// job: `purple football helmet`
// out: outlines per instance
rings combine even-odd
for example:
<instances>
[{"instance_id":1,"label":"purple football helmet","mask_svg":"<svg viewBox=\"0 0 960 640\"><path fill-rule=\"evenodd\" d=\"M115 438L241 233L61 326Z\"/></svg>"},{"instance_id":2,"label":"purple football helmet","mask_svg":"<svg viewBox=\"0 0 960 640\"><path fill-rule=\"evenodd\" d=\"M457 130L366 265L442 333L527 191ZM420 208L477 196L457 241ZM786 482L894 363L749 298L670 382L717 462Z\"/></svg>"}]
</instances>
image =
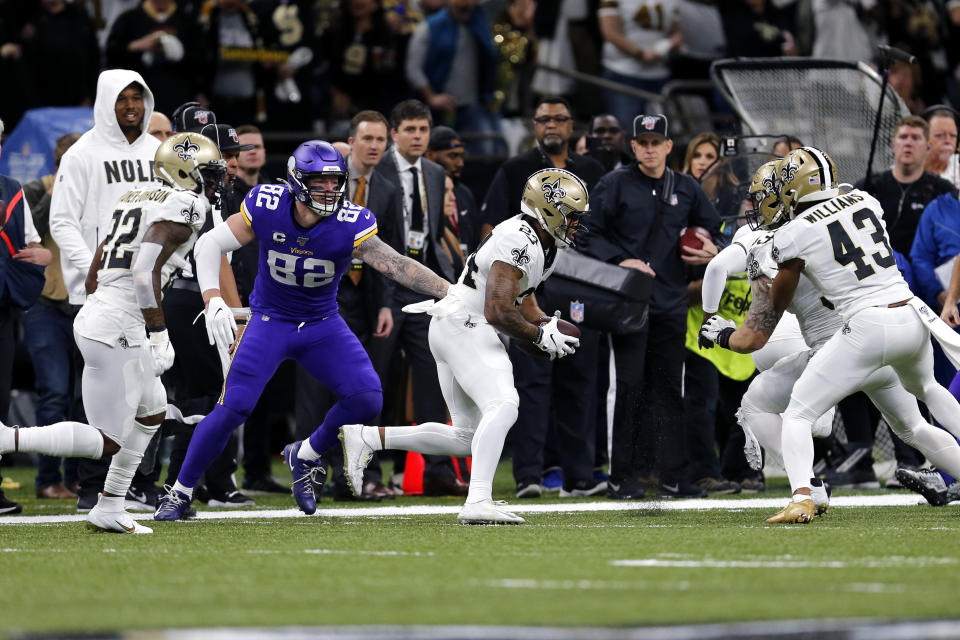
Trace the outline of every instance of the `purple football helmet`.
<instances>
[{"instance_id":1,"label":"purple football helmet","mask_svg":"<svg viewBox=\"0 0 960 640\"><path fill-rule=\"evenodd\" d=\"M310 140L299 145L287 162L287 178L294 197L321 217L332 215L340 209L345 198L348 181L348 168L345 160L337 149L327 142L319 140ZM334 191L326 190L319 186L308 186L310 180L322 176L336 176L338 181Z\"/></svg>"}]
</instances>

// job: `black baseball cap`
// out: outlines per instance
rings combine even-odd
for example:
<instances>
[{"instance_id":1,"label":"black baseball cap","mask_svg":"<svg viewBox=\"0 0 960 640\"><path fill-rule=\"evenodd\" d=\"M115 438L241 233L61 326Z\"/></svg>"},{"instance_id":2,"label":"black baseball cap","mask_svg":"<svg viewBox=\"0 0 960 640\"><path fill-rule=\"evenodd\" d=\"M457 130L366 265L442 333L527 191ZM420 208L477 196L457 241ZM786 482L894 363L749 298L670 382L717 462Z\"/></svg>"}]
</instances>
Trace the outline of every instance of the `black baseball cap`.
<instances>
[{"instance_id":1,"label":"black baseball cap","mask_svg":"<svg viewBox=\"0 0 960 640\"><path fill-rule=\"evenodd\" d=\"M205 126L211 124L216 124L217 120L214 112L196 102L188 102L179 106L173 113L171 118L174 128L178 132L199 132Z\"/></svg>"},{"instance_id":2,"label":"black baseball cap","mask_svg":"<svg viewBox=\"0 0 960 640\"><path fill-rule=\"evenodd\" d=\"M633 138L638 138L642 135L655 135L663 138L668 139L668 121L665 115L661 114L639 114L634 118L633 125Z\"/></svg>"},{"instance_id":3,"label":"black baseball cap","mask_svg":"<svg viewBox=\"0 0 960 640\"><path fill-rule=\"evenodd\" d=\"M240 152L256 148L254 144L240 144L238 135L234 127L229 124L209 124L201 128L198 132L214 141L218 146L221 152L229 151L232 152Z\"/></svg>"},{"instance_id":4,"label":"black baseball cap","mask_svg":"<svg viewBox=\"0 0 960 640\"><path fill-rule=\"evenodd\" d=\"M458 133L450 127L442 126L432 128L429 141L428 150L433 151L444 151L455 148L462 148L464 145Z\"/></svg>"}]
</instances>

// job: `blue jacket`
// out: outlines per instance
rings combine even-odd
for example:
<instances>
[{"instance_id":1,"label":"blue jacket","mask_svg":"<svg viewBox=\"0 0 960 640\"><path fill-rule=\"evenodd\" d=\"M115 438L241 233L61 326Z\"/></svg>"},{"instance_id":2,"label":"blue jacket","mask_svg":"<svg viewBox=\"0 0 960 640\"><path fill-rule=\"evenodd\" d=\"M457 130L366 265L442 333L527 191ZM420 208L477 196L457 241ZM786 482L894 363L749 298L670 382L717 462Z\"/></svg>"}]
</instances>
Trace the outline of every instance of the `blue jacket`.
<instances>
[{"instance_id":1,"label":"blue jacket","mask_svg":"<svg viewBox=\"0 0 960 640\"><path fill-rule=\"evenodd\" d=\"M960 252L960 202L950 194L944 194L931 201L923 211L916 231L910 255L917 287L916 293L934 308L939 308L936 295L946 288L940 283L934 269L947 261L952 261Z\"/></svg>"},{"instance_id":2,"label":"blue jacket","mask_svg":"<svg viewBox=\"0 0 960 640\"><path fill-rule=\"evenodd\" d=\"M459 25L449 14L446 8L426 19L430 36L424 71L434 92L442 92L450 75L456 51L459 29ZM492 99L495 86L499 56L493 42L491 28L482 8L476 7L468 22L464 25L474 38L477 45L478 70L480 75L478 79L478 91L481 101L487 102Z\"/></svg>"},{"instance_id":3,"label":"blue jacket","mask_svg":"<svg viewBox=\"0 0 960 640\"><path fill-rule=\"evenodd\" d=\"M0 211L0 226L3 230L0 234L0 307L11 306L26 309L33 305L39 296L44 284L44 267L23 261L15 261L12 256L26 246L26 226L23 193L20 185L16 180L0 174L0 200L4 204Z\"/></svg>"}]
</instances>

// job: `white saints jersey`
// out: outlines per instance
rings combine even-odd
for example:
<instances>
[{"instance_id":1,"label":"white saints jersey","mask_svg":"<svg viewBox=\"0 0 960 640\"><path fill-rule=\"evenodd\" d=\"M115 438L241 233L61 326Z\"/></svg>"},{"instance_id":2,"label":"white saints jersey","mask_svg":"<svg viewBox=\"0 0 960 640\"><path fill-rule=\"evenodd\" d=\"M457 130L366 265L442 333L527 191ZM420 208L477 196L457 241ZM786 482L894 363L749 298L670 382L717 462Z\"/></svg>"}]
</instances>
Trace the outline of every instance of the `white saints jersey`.
<instances>
[{"instance_id":1,"label":"white saints jersey","mask_svg":"<svg viewBox=\"0 0 960 640\"><path fill-rule=\"evenodd\" d=\"M842 325L842 320L834 309L834 305L818 291L814 284L802 273L788 311L796 316L804 342L812 349L817 349L833 336ZM747 272L750 279L755 280L762 275L774 280L778 272L778 264L773 260L772 251L774 233L758 229L748 237L736 240L743 243L747 248Z\"/></svg>"},{"instance_id":2,"label":"white saints jersey","mask_svg":"<svg viewBox=\"0 0 960 640\"><path fill-rule=\"evenodd\" d=\"M156 222L167 221L189 225L193 233L188 240L179 246L166 261L161 270L161 288L166 286L177 270L187 265L186 256L192 248L207 216L208 202L194 193L160 185L152 187L129 190L118 200L112 215L111 226L105 238L102 261L98 276L98 286L95 295L99 301L124 311L142 324L143 319L136 297L132 273L132 268L141 244L148 228Z\"/></svg>"},{"instance_id":3,"label":"white saints jersey","mask_svg":"<svg viewBox=\"0 0 960 640\"><path fill-rule=\"evenodd\" d=\"M516 302L517 306L538 287L552 272L555 264L555 248L550 248L552 256L548 267L543 244L527 218L520 214L499 223L481 243L477 250L470 255L457 283L451 287L449 293L461 301L464 310L482 320L484 316L485 292L488 275L494 261L504 262L520 270L523 274L519 281L519 292Z\"/></svg>"},{"instance_id":4,"label":"white saints jersey","mask_svg":"<svg viewBox=\"0 0 960 640\"><path fill-rule=\"evenodd\" d=\"M882 306L912 298L913 294L900 273L885 228L883 211L878 201L863 190L853 190L806 210L774 233L772 257L779 265L797 257L805 262L803 272L827 300L834 304L838 313L846 320L867 307Z\"/></svg>"}]
</instances>

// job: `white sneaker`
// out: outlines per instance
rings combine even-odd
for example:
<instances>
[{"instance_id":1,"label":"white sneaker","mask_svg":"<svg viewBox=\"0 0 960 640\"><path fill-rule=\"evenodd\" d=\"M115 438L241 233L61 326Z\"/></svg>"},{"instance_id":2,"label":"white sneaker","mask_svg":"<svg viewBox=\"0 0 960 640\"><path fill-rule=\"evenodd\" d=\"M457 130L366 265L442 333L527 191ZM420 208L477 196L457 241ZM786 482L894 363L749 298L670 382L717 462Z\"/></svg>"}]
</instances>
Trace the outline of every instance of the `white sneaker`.
<instances>
[{"instance_id":1,"label":"white sneaker","mask_svg":"<svg viewBox=\"0 0 960 640\"><path fill-rule=\"evenodd\" d=\"M363 425L345 425L341 427L339 437L342 443L344 463L344 473L349 487L355 497L359 497L363 489L363 473L374 452L373 448L366 443L362 436Z\"/></svg>"},{"instance_id":2,"label":"white sneaker","mask_svg":"<svg viewBox=\"0 0 960 640\"><path fill-rule=\"evenodd\" d=\"M484 501L482 502L464 504L458 516L458 522L465 524L523 524L526 520L506 509L507 502L501 501Z\"/></svg>"},{"instance_id":3,"label":"white sneaker","mask_svg":"<svg viewBox=\"0 0 960 640\"><path fill-rule=\"evenodd\" d=\"M110 512L104 511L98 503L90 511L86 517L88 529L110 532L134 534L152 534L154 530L136 522L126 511Z\"/></svg>"}]
</instances>

